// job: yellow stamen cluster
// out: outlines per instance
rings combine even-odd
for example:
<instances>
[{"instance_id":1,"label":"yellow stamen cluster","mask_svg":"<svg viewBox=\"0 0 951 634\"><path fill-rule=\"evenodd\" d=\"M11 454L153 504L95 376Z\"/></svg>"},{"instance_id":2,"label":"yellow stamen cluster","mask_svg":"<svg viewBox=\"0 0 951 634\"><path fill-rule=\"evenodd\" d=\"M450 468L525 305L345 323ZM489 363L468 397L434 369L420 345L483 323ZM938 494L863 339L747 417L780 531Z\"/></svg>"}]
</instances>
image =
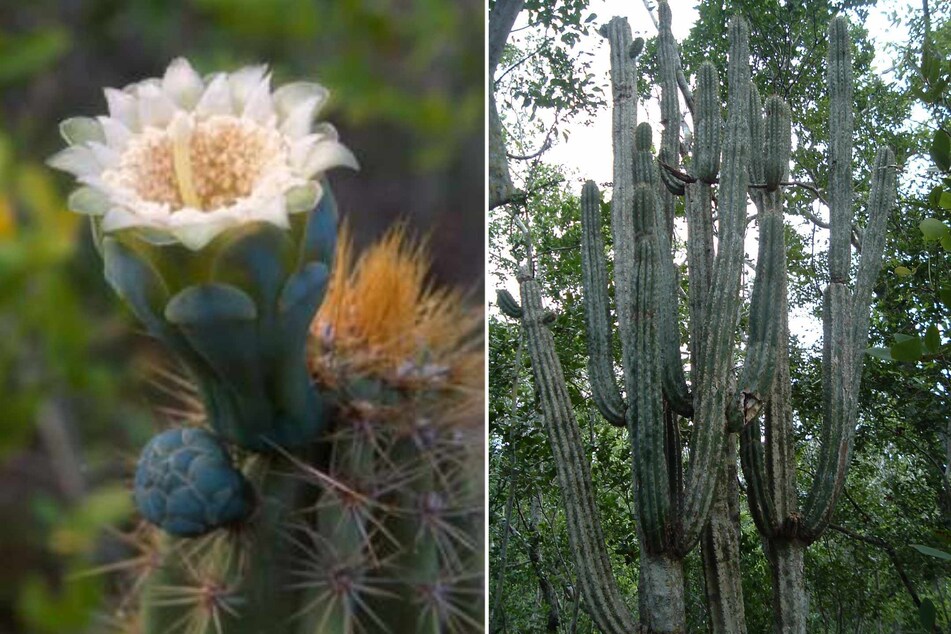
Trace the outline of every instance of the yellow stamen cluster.
<instances>
[{"instance_id":1,"label":"yellow stamen cluster","mask_svg":"<svg viewBox=\"0 0 951 634\"><path fill-rule=\"evenodd\" d=\"M215 116L196 123L188 135L173 138L167 131L148 129L131 141L121 157L117 168L104 172L103 178L112 183L130 188L146 201L168 204L174 210L187 205L206 211L230 205L239 199L250 195L259 177L276 161L284 161L284 149L279 132L249 121L229 116Z\"/></svg>"},{"instance_id":2,"label":"yellow stamen cluster","mask_svg":"<svg viewBox=\"0 0 951 634\"><path fill-rule=\"evenodd\" d=\"M424 247L410 241L402 230L393 230L354 261L346 231L340 238L332 277L323 303L313 323L312 332L318 344L313 363L317 380L330 385L347 378L338 375L340 369L348 376L371 376L398 383L406 387L418 381L421 388L435 381L447 388L467 394L481 401L483 352L481 339L482 313L469 303L459 291L435 288L429 282L429 259Z\"/></svg>"}]
</instances>

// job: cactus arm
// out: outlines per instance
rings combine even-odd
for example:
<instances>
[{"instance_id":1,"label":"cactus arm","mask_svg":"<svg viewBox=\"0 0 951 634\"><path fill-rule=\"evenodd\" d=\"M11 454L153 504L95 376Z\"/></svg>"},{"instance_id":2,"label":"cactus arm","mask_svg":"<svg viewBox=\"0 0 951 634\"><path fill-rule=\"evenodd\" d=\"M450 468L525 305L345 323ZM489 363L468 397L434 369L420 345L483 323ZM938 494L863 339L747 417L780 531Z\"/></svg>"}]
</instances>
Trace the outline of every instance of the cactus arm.
<instances>
[{"instance_id":1,"label":"cactus arm","mask_svg":"<svg viewBox=\"0 0 951 634\"><path fill-rule=\"evenodd\" d=\"M678 552L687 553L697 541L708 516L715 489L717 470L724 448L726 421L726 386L733 359L732 345L739 300L740 276L743 264L743 244L745 231L750 139L748 118L750 74L747 24L737 16L730 23L731 46L729 64L729 115L724 146L720 194L719 248L715 261L707 316L710 327L702 368L703 384L700 388L699 409L694 418L695 428L690 450L690 463L686 476L682 530L677 546Z\"/></svg>"},{"instance_id":2,"label":"cactus arm","mask_svg":"<svg viewBox=\"0 0 951 634\"><path fill-rule=\"evenodd\" d=\"M665 443L666 429L663 413L660 348L660 343L655 305L657 260L656 233L663 230L656 226L654 193L649 186L641 184L635 190L635 215L634 220L635 242L633 250L635 292L632 331L633 352L630 356L633 362L629 367L631 408L637 414L631 417L629 428L633 443L634 467L637 485L638 518L641 523L647 549L654 553L660 553L666 548L670 532L671 510L670 486Z\"/></svg>"},{"instance_id":3,"label":"cactus arm","mask_svg":"<svg viewBox=\"0 0 951 634\"><path fill-rule=\"evenodd\" d=\"M843 17L836 17L831 23L829 29L829 51L828 70L830 125L829 159L830 163L829 190L830 223L829 256L830 281L834 284L848 282L851 254L851 238L852 196L851 169L853 122L853 86L851 62L851 44L848 34L848 21Z\"/></svg>"},{"instance_id":4,"label":"cactus arm","mask_svg":"<svg viewBox=\"0 0 951 634\"><path fill-rule=\"evenodd\" d=\"M660 76L661 96L660 106L663 129L658 159L663 163L673 168L679 168L679 147L681 118L677 80L678 55L676 42L671 31L672 15L669 5L665 0L661 0L658 7L659 21L658 49L657 53ZM684 184L666 169L660 169L661 179L669 193L678 196L684 194ZM668 232L672 229L673 217L673 199L667 196L661 196L665 210L666 228Z\"/></svg>"},{"instance_id":5,"label":"cactus arm","mask_svg":"<svg viewBox=\"0 0 951 634\"><path fill-rule=\"evenodd\" d=\"M594 181L587 181L583 187L581 199L582 235L582 266L585 308L587 322L588 376L595 404L608 422L616 426L625 426L625 406L618 388L614 372L612 337L607 287L607 276L604 259L605 255L601 229L600 194Z\"/></svg>"},{"instance_id":6,"label":"cactus arm","mask_svg":"<svg viewBox=\"0 0 951 634\"><path fill-rule=\"evenodd\" d=\"M828 78L830 99L830 235L829 260L830 282L823 293L823 339L822 428L817 469L804 509L805 529L809 539L815 539L821 534L829 520L837 496L843 485L851 448L852 424L849 410L853 392L852 347L853 343L851 293L847 285L851 252L851 220L852 188L851 184L852 78L847 20L840 17L833 20L829 28Z\"/></svg>"},{"instance_id":7,"label":"cactus arm","mask_svg":"<svg viewBox=\"0 0 951 634\"><path fill-rule=\"evenodd\" d=\"M703 380L700 371L703 357L702 350L705 342L707 294L711 284L714 248L713 240L711 184L717 181L720 166L721 140L723 124L720 112L719 79L715 66L706 61L698 71L694 117L695 139L694 148L694 169L698 182L686 185L685 208L688 234L687 251L690 291L689 297L692 380L694 386L701 385ZM695 386L694 398L696 406L697 391Z\"/></svg>"},{"instance_id":8,"label":"cactus arm","mask_svg":"<svg viewBox=\"0 0 951 634\"><path fill-rule=\"evenodd\" d=\"M637 631L637 624L620 595L607 552L592 484L588 459L582 450L583 444L567 391L561 365L555 353L553 337L542 322L544 312L538 283L527 274L520 276L521 299L524 312L523 322L536 385L542 406L544 424L554 456L559 486L565 508L569 540L582 594L597 627L609 634L626 634Z\"/></svg>"},{"instance_id":9,"label":"cactus arm","mask_svg":"<svg viewBox=\"0 0 951 634\"><path fill-rule=\"evenodd\" d=\"M516 319L522 318L522 310L520 306L508 290L504 289L497 289L497 305L502 313L507 316Z\"/></svg>"},{"instance_id":10,"label":"cactus arm","mask_svg":"<svg viewBox=\"0 0 951 634\"><path fill-rule=\"evenodd\" d=\"M693 416L692 398L686 383L680 353L680 332L678 322L676 277L668 231L663 229L666 225L665 203L655 205L655 215L653 235L658 255L655 292L656 308L659 316L658 325L661 355L663 392L675 411L682 416ZM641 123L635 130L634 178L635 187L645 185L658 192L662 199L673 204L672 195L657 186L658 170L650 153L651 141L651 130L649 124Z\"/></svg>"},{"instance_id":11,"label":"cactus arm","mask_svg":"<svg viewBox=\"0 0 951 634\"><path fill-rule=\"evenodd\" d=\"M636 123L635 61L629 55L631 40L630 28L626 18L615 17L608 24L601 27L601 34L609 41L611 60L611 82L614 101L612 111L613 179L613 191L611 203L612 232L614 252L615 306L622 346L622 367L630 368L629 352L631 345L629 332L624 326L629 323L633 307L633 265L630 253L633 243L633 230L632 225L634 178L634 142Z\"/></svg>"},{"instance_id":12,"label":"cactus arm","mask_svg":"<svg viewBox=\"0 0 951 634\"><path fill-rule=\"evenodd\" d=\"M855 374L853 392L857 397L869 327L869 309L873 287L881 270L887 219L895 204L896 190L896 174L894 154L890 148L881 148L877 153L872 172L872 180L868 208L868 223L863 233L862 246L862 253L856 278L853 305L853 315L855 367Z\"/></svg>"},{"instance_id":13,"label":"cactus arm","mask_svg":"<svg viewBox=\"0 0 951 634\"><path fill-rule=\"evenodd\" d=\"M829 337L829 345L824 344L823 409L823 434L821 438L820 461L805 507L805 535L809 541L817 539L828 525L834 506L843 486L851 454L857 416L857 400L865 347L868 334L869 307L872 286L880 270L884 240L885 220L894 203L895 192L894 157L887 147L878 152L873 170L869 209L869 222L866 228L854 299L850 296L844 284L831 283L827 289L824 304L824 337Z\"/></svg>"},{"instance_id":14,"label":"cactus arm","mask_svg":"<svg viewBox=\"0 0 951 634\"><path fill-rule=\"evenodd\" d=\"M780 299L782 285L780 279L786 276L782 193L778 185L788 170L791 131L789 108L782 99L774 96L767 100L766 111L765 158L764 170L767 175L767 191L760 196L759 215L760 231L756 275L751 298L748 342L745 361L738 384L737 394L731 406L731 418L740 425L749 423L759 412L768 399L768 393L772 384L776 360Z\"/></svg>"}]
</instances>

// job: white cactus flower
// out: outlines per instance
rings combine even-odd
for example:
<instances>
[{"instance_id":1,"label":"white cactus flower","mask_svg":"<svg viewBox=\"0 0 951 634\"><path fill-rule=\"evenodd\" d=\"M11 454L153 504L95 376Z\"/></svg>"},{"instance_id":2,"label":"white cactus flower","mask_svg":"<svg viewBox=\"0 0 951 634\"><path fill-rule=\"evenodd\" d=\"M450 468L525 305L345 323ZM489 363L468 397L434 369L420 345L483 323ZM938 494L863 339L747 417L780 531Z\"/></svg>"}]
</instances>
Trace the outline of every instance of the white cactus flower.
<instances>
[{"instance_id":1,"label":"white cactus flower","mask_svg":"<svg viewBox=\"0 0 951 634\"><path fill-rule=\"evenodd\" d=\"M49 159L48 165L74 174L83 186L71 194L68 205L75 212L99 216L104 233L134 228L142 229L149 237L179 242L196 251L223 231L246 222L264 221L287 229L290 214L311 210L323 193L319 182L324 172L335 165L359 169L354 155L338 141L336 130L328 123L313 123L329 92L319 84L300 82L284 85L272 92L267 66L244 67L236 72L200 77L186 59L174 59L161 79L151 78L120 90L105 88L109 116L70 118L59 126L69 146Z\"/></svg>"}]
</instances>

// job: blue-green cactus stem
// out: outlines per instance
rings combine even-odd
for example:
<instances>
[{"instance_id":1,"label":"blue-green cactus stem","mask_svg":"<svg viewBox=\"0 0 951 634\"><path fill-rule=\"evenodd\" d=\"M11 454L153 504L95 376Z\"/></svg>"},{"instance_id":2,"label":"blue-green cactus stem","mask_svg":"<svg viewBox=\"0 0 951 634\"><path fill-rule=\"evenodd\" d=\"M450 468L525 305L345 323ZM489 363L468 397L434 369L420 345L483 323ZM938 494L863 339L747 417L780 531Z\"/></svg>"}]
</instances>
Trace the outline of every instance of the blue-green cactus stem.
<instances>
[{"instance_id":1,"label":"blue-green cactus stem","mask_svg":"<svg viewBox=\"0 0 951 634\"><path fill-rule=\"evenodd\" d=\"M314 211L293 218L291 230L282 230L266 223L254 223L225 232L200 252L191 252L178 245L152 245L132 231L103 239L102 246L106 278L151 334L173 350L190 370L202 394L211 426L227 440L253 451L272 451L277 447L298 447L315 440L326 426L328 407L313 385L306 367L306 341L312 319L323 298L332 263L336 237L337 213L331 193L327 188Z\"/></svg>"}]
</instances>

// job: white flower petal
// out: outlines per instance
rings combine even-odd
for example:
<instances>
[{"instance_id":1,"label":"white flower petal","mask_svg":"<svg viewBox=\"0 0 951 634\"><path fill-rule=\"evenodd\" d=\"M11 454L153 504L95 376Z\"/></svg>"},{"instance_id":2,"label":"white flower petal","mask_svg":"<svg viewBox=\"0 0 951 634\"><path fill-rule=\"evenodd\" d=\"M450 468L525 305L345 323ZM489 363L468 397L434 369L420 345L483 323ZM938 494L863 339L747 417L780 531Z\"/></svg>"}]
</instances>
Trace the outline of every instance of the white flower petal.
<instances>
[{"instance_id":1,"label":"white flower petal","mask_svg":"<svg viewBox=\"0 0 951 634\"><path fill-rule=\"evenodd\" d=\"M309 82L295 82L280 87L272 94L278 116L283 120L287 118L300 103L314 98L318 99L314 114L326 101L330 91L318 84Z\"/></svg>"},{"instance_id":2,"label":"white flower petal","mask_svg":"<svg viewBox=\"0 0 951 634\"><path fill-rule=\"evenodd\" d=\"M287 229L290 227L287 209L284 198L285 197L281 196L262 201L255 206L253 212L254 219L270 223L282 229Z\"/></svg>"},{"instance_id":3,"label":"white flower petal","mask_svg":"<svg viewBox=\"0 0 951 634\"><path fill-rule=\"evenodd\" d=\"M318 143L313 147L300 168L300 175L311 178L333 167L341 166L359 170L359 164L351 151L337 141L326 140Z\"/></svg>"},{"instance_id":4,"label":"white flower petal","mask_svg":"<svg viewBox=\"0 0 951 634\"><path fill-rule=\"evenodd\" d=\"M75 212L86 215L103 215L109 210L112 203L107 194L100 190L88 186L84 186L73 191L69 196L67 202L67 208Z\"/></svg>"},{"instance_id":5,"label":"white flower petal","mask_svg":"<svg viewBox=\"0 0 951 634\"><path fill-rule=\"evenodd\" d=\"M242 114L246 118L264 125L272 125L275 117L276 117L270 91L270 75L267 75L249 94Z\"/></svg>"},{"instance_id":6,"label":"white flower petal","mask_svg":"<svg viewBox=\"0 0 951 634\"><path fill-rule=\"evenodd\" d=\"M298 103L280 125L280 131L285 135L293 139L303 137L309 133L315 115L320 102L320 98L315 96Z\"/></svg>"},{"instance_id":7,"label":"white flower petal","mask_svg":"<svg viewBox=\"0 0 951 634\"><path fill-rule=\"evenodd\" d=\"M104 136L104 143L117 151L122 152L132 137L132 132L124 125L119 121L110 117L100 116L97 120L102 129Z\"/></svg>"},{"instance_id":8,"label":"white flower petal","mask_svg":"<svg viewBox=\"0 0 951 634\"><path fill-rule=\"evenodd\" d=\"M175 222L169 227L169 231L184 245L190 249L195 250L201 249L223 231L237 223L233 218L216 214L204 213L205 218L186 223L181 221ZM174 219L182 213L178 212L171 217Z\"/></svg>"},{"instance_id":9,"label":"white flower petal","mask_svg":"<svg viewBox=\"0 0 951 634\"><path fill-rule=\"evenodd\" d=\"M108 233L147 224L146 220L124 208L120 207L111 207L103 218L101 227L103 232Z\"/></svg>"},{"instance_id":10,"label":"white flower petal","mask_svg":"<svg viewBox=\"0 0 951 634\"><path fill-rule=\"evenodd\" d=\"M107 101L110 117L119 121L134 133L142 130L139 124L138 111L137 99L129 93L111 88L107 88L104 90Z\"/></svg>"},{"instance_id":11,"label":"white flower petal","mask_svg":"<svg viewBox=\"0 0 951 634\"><path fill-rule=\"evenodd\" d=\"M218 74L213 77L204 92L195 108L195 113L200 116L205 117L213 115L228 115L233 114L231 95L228 83L228 77L223 74Z\"/></svg>"},{"instance_id":12,"label":"white flower petal","mask_svg":"<svg viewBox=\"0 0 951 634\"><path fill-rule=\"evenodd\" d=\"M92 152L96 160L103 169L109 169L117 166L120 160L120 153L104 144L96 142L90 142L88 146Z\"/></svg>"},{"instance_id":13,"label":"white flower petal","mask_svg":"<svg viewBox=\"0 0 951 634\"><path fill-rule=\"evenodd\" d=\"M61 122L59 126L60 133L64 140L71 145L85 143L92 141L97 141L101 142L105 140L103 130L100 124L94 119L86 117L74 117Z\"/></svg>"},{"instance_id":14,"label":"white flower petal","mask_svg":"<svg viewBox=\"0 0 951 634\"><path fill-rule=\"evenodd\" d=\"M138 92L138 103L139 119L142 126L164 127L171 121L177 109L175 103L163 92L159 86L152 84L140 85Z\"/></svg>"},{"instance_id":15,"label":"white flower petal","mask_svg":"<svg viewBox=\"0 0 951 634\"><path fill-rule=\"evenodd\" d=\"M267 65L257 65L242 68L228 76L230 91L234 106L234 112L242 112L245 106L248 102L252 94L265 77L267 70Z\"/></svg>"},{"instance_id":16,"label":"white flower petal","mask_svg":"<svg viewBox=\"0 0 951 634\"><path fill-rule=\"evenodd\" d=\"M71 173L79 177L101 173L102 167L92 149L82 145L74 145L66 148L48 159L47 163L50 167Z\"/></svg>"},{"instance_id":17,"label":"white flower petal","mask_svg":"<svg viewBox=\"0 0 951 634\"><path fill-rule=\"evenodd\" d=\"M191 65L187 59L180 57L175 59L169 64L162 81L162 89L171 99L184 109L193 109L202 95L204 88L204 84L201 78Z\"/></svg>"},{"instance_id":18,"label":"white flower petal","mask_svg":"<svg viewBox=\"0 0 951 634\"><path fill-rule=\"evenodd\" d=\"M312 210L316 205L322 194L322 189L318 182L309 181L305 184L294 187L288 190L285 195L285 204L288 214L294 214Z\"/></svg>"}]
</instances>

